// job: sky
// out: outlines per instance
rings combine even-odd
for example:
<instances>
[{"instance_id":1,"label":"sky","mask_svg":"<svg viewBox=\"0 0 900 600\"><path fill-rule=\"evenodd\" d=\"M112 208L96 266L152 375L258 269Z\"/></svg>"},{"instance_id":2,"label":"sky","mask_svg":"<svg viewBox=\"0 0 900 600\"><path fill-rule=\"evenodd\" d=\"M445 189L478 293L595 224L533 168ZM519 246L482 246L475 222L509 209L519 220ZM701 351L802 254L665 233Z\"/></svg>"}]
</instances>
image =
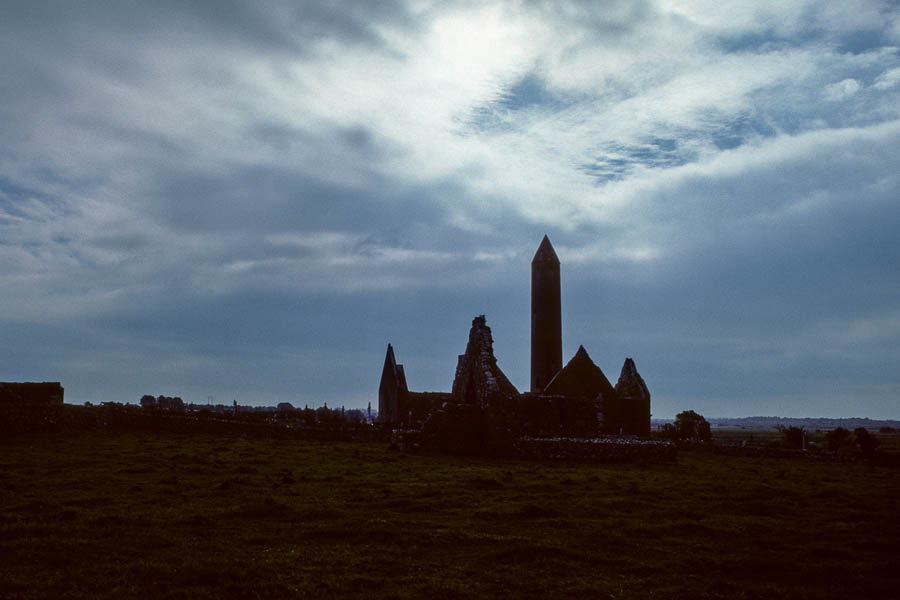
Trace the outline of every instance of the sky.
<instances>
[{"instance_id":1,"label":"sky","mask_svg":"<svg viewBox=\"0 0 900 600\"><path fill-rule=\"evenodd\" d=\"M530 385L530 260L545 233L561 259L564 363L582 344L614 384L626 357L633 357L652 394L653 417L668 417L690 408L712 418L753 415L900 418L900 6L897 2L761 1L484 2L68 1L8 1L0 27L0 381L62 381L68 402L137 402L143 394L180 396L188 402L374 407L386 345L392 343L412 390L448 391L474 315L486 314L499 365L522 392Z\"/></svg>"}]
</instances>

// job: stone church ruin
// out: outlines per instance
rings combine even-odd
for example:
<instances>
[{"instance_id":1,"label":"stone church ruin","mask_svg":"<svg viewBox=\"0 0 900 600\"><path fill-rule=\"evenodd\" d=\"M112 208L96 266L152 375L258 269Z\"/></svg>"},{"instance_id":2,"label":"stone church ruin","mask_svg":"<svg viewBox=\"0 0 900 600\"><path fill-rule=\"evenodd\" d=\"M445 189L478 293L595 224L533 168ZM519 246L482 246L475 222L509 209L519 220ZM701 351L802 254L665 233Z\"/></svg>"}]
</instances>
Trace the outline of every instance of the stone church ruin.
<instances>
[{"instance_id":1,"label":"stone church ruin","mask_svg":"<svg viewBox=\"0 0 900 600\"><path fill-rule=\"evenodd\" d=\"M484 315L473 318L465 353L459 355L451 393L424 393L409 391L403 366L397 363L393 347L388 344L379 389L379 420L409 443L434 449L465 453L503 452L529 441L544 438L575 438L585 440L606 436L650 436L650 393L633 360L627 357L614 387L581 345L575 355L563 366L560 287L560 262L548 238L544 237L532 260L531 313L531 365L530 390L521 394L501 370L494 355L492 334Z\"/></svg>"}]
</instances>

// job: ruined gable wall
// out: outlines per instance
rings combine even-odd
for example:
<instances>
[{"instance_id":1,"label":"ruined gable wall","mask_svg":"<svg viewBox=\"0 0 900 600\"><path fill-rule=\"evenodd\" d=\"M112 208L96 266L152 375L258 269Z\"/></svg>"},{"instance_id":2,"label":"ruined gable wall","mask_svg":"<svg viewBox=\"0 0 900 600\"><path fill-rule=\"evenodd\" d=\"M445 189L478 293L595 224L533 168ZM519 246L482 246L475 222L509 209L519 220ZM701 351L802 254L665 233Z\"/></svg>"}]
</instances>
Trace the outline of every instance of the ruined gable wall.
<instances>
[{"instance_id":1,"label":"ruined gable wall","mask_svg":"<svg viewBox=\"0 0 900 600\"><path fill-rule=\"evenodd\" d=\"M405 416L403 411L407 401L408 391L403 367L396 362L392 346L388 344L381 380L379 386L378 418L381 423L399 423Z\"/></svg>"},{"instance_id":2,"label":"ruined gable wall","mask_svg":"<svg viewBox=\"0 0 900 600\"><path fill-rule=\"evenodd\" d=\"M619 426L625 434L648 436L650 432L650 394L645 382L638 372L632 358L626 358L619 378L615 388L618 399Z\"/></svg>"},{"instance_id":3,"label":"ruined gable wall","mask_svg":"<svg viewBox=\"0 0 900 600\"><path fill-rule=\"evenodd\" d=\"M473 319L465 354L459 356L452 389L452 396L454 403L469 404L484 408L494 404L502 404L505 398L518 396L518 392L501 371L493 354L491 329L486 325L484 314Z\"/></svg>"}]
</instances>

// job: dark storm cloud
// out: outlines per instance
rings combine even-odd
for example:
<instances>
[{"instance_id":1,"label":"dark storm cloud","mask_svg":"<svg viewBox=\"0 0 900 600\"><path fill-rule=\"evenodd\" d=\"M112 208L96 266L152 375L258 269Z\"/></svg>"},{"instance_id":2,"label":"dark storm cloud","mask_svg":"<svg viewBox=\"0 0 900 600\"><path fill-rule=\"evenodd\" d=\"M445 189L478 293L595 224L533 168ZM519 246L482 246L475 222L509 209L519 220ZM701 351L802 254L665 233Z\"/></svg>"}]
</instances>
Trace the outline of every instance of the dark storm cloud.
<instances>
[{"instance_id":1,"label":"dark storm cloud","mask_svg":"<svg viewBox=\"0 0 900 600\"><path fill-rule=\"evenodd\" d=\"M660 259L600 277L616 283L614 287L591 285L591 273L577 267L572 310L584 321L575 326L590 338L615 340L609 345L668 364L667 370L654 369L666 388L694 389L705 410L741 414L743 400L737 400L736 380L763 395L780 392L783 409L814 411L822 402L835 411L829 390L878 398L879 406L888 406L897 381L889 364L897 358L888 341L896 335L900 287L891 275L900 263L900 248L895 235L900 219L895 193L899 180L889 166L900 139L896 125L871 138L859 130L836 143L819 133L799 145L816 149L757 165L726 175L724 166L664 186L633 207L645 216L653 209L655 226L648 227L645 218L632 223L663 249ZM602 305L601 328L591 323L589 297ZM866 386L872 376L888 388L875 391ZM763 399L753 399L751 406L762 406ZM690 196L690 205L678 200Z\"/></svg>"},{"instance_id":2,"label":"dark storm cloud","mask_svg":"<svg viewBox=\"0 0 900 600\"><path fill-rule=\"evenodd\" d=\"M385 345L392 341L414 389L447 390L472 317L486 312L501 366L516 384L528 382L528 266L537 241L548 232L562 260L565 354L583 344L612 379L626 355L633 356L654 393L654 413L663 417L692 406L708 414L844 414L847 398L861 398L858 414L895 417L899 383L892 371L900 330L896 201L900 70L898 16L890 4L862 3L851 10L825 2L796 6L733 3L728 7L634 3L501 4L459 3L68 3L6 3L0 29L0 290L0 329L7 340L0 379L63 379L69 400L135 400L145 393L180 395L190 400L365 404L373 397Z\"/></svg>"},{"instance_id":3,"label":"dark storm cloud","mask_svg":"<svg viewBox=\"0 0 900 600\"><path fill-rule=\"evenodd\" d=\"M116 2L9 2L4 4L4 35L42 47L51 52L70 45L87 53L87 57L112 65L129 57L126 53L117 56L109 53L103 43L133 44L140 45L159 36L186 44L238 45L257 52L295 53L304 51L309 43L325 38L336 39L343 43L381 45L380 36L372 30L372 25L389 21L393 26L414 28L416 24L404 5L397 2L342 2L328 3L306 2L272 2L248 3L235 0L189 2L165 1L149 3L125 1Z\"/></svg>"}]
</instances>

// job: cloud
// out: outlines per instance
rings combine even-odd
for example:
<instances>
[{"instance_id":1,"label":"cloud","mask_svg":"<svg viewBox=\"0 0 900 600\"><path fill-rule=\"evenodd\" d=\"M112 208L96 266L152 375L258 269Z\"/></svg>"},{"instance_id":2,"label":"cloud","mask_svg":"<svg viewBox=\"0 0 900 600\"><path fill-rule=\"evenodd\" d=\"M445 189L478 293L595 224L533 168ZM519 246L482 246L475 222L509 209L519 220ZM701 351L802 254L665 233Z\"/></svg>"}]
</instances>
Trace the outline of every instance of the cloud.
<instances>
[{"instance_id":1,"label":"cloud","mask_svg":"<svg viewBox=\"0 0 900 600\"><path fill-rule=\"evenodd\" d=\"M861 86L857 80L848 78L836 83L830 84L825 87L824 96L826 100L833 101L841 101L853 96L858 92Z\"/></svg>"},{"instance_id":2,"label":"cloud","mask_svg":"<svg viewBox=\"0 0 900 600\"><path fill-rule=\"evenodd\" d=\"M816 386L816 360L836 370L851 356L846 393L871 375L859 364L895 359L893 328L879 328L897 309L895 228L899 107L897 13L884 3L772 2L648 2L495 4L394 2L220 3L10 4L0 25L0 126L4 132L0 165L0 330L20 342L9 378L60 372L74 396L126 394L131 380L148 387L165 378L201 397L228 389L288 400L299 386L308 396L362 398L378 385L368 368L389 340L404 354L413 385L445 390L471 315L487 311L506 372L527 382L528 265L537 240L549 232L565 264L566 343L585 343L606 369L614 369L625 351L635 356L664 414L705 384L724 414L755 394L749 381L796 381L794 391ZM781 403L786 391L766 382L758 394ZM116 381L100 382L104 360L117 365ZM878 377L877 408L896 379ZM358 375L329 382L335 363ZM857 333L822 337L830 326ZM289 370L292 384L272 383Z\"/></svg>"},{"instance_id":3,"label":"cloud","mask_svg":"<svg viewBox=\"0 0 900 600\"><path fill-rule=\"evenodd\" d=\"M873 84L873 87L880 90L888 90L900 83L900 67L896 67L880 74L875 80Z\"/></svg>"}]
</instances>

